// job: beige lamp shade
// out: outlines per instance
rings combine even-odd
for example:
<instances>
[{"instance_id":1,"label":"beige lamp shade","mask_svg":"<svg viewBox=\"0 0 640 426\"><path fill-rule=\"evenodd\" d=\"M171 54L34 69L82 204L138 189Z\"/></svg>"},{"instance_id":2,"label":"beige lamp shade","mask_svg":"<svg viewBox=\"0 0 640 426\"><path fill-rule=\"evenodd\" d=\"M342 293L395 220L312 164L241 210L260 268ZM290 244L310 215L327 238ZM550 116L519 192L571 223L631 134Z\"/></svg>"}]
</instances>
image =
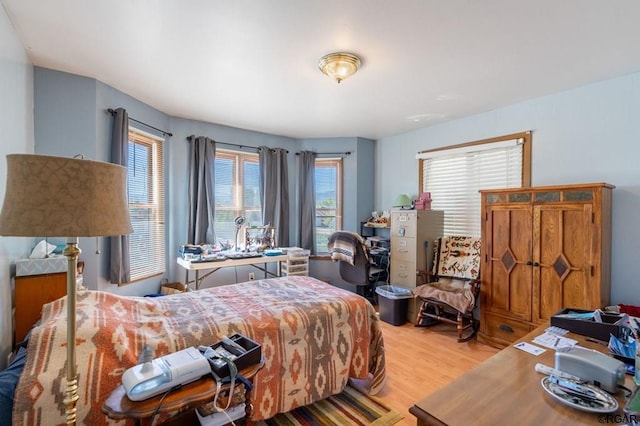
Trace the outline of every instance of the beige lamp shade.
<instances>
[{"instance_id":1,"label":"beige lamp shade","mask_svg":"<svg viewBox=\"0 0 640 426\"><path fill-rule=\"evenodd\" d=\"M25 154L9 154L7 158L7 180L5 196L0 217L0 235L12 236L63 237L114 236L128 234L132 232L129 214L126 185L127 171L124 167L113 164L81 159Z\"/></svg>"}]
</instances>

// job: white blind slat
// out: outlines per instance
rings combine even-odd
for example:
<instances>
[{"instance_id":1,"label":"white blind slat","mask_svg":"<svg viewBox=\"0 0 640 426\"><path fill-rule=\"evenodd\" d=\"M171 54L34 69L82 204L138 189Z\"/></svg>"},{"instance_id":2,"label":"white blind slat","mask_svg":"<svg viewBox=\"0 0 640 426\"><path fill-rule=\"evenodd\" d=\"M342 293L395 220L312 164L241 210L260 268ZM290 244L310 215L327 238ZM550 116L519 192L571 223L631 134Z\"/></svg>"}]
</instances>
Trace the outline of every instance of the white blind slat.
<instances>
[{"instance_id":1,"label":"white blind slat","mask_svg":"<svg viewBox=\"0 0 640 426\"><path fill-rule=\"evenodd\" d=\"M130 215L133 231L129 239L131 274L132 281L163 273L166 269L165 248L163 163L162 156L162 140L136 130L132 128L129 133L128 166L128 191Z\"/></svg>"},{"instance_id":2,"label":"white blind slat","mask_svg":"<svg viewBox=\"0 0 640 426\"><path fill-rule=\"evenodd\" d=\"M478 190L517 187L522 185L522 144L516 139L498 145L492 144L488 146L480 145L473 146L473 150L465 149L444 150L418 154L422 160L423 191L431 193L433 210L444 210L444 235L457 235L480 236L481 230L480 194Z\"/></svg>"},{"instance_id":3,"label":"white blind slat","mask_svg":"<svg viewBox=\"0 0 640 426\"><path fill-rule=\"evenodd\" d=\"M214 180L215 192L215 210L214 225L216 241L211 243L232 243L235 247L236 229L234 219L239 216L245 217L247 223L257 227L262 224L259 184L260 174L258 154L230 150L216 149ZM238 244L243 244L243 230L238 236Z\"/></svg>"},{"instance_id":4,"label":"white blind slat","mask_svg":"<svg viewBox=\"0 0 640 426\"><path fill-rule=\"evenodd\" d=\"M315 227L316 245L315 249L316 253L320 253L327 252L327 246L330 235L337 230L342 228L342 159L333 159L326 158L322 159L316 159L314 165L315 199L316 203L315 210Z\"/></svg>"}]
</instances>

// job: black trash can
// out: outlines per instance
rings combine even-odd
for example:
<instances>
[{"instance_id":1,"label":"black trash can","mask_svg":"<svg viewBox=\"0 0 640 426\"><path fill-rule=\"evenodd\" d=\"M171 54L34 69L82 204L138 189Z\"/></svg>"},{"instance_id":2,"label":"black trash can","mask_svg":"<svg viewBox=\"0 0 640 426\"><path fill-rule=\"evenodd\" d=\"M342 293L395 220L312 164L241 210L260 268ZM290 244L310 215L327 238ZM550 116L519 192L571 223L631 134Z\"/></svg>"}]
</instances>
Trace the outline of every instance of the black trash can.
<instances>
[{"instance_id":1,"label":"black trash can","mask_svg":"<svg viewBox=\"0 0 640 426\"><path fill-rule=\"evenodd\" d=\"M376 292L378 296L378 306L380 319L388 323L396 326L403 325L407 320L407 316L408 302L413 296L410 290L401 287L390 285L384 285L376 288Z\"/></svg>"}]
</instances>

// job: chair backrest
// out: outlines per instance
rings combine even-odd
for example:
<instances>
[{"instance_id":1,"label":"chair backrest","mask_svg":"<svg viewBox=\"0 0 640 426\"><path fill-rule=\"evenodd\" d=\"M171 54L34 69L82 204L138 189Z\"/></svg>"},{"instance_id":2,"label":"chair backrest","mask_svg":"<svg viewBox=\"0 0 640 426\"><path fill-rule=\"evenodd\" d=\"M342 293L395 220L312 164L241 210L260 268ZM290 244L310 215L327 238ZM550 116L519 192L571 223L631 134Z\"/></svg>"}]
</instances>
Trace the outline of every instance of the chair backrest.
<instances>
[{"instance_id":1,"label":"chair backrest","mask_svg":"<svg viewBox=\"0 0 640 426\"><path fill-rule=\"evenodd\" d=\"M340 275L343 280L352 284L362 286L370 284L369 278L370 264L368 257L364 251L364 247L360 244L356 244L356 251L354 257L354 266L345 261L340 261L339 268Z\"/></svg>"},{"instance_id":2,"label":"chair backrest","mask_svg":"<svg viewBox=\"0 0 640 426\"><path fill-rule=\"evenodd\" d=\"M329 243L329 250L333 259L339 261L339 271L341 278L345 281L355 285L362 286L369 284L369 276L370 264L368 255L365 250L364 242L359 235L348 231L336 231L330 236ZM353 265L347 260L353 260Z\"/></svg>"},{"instance_id":3,"label":"chair backrest","mask_svg":"<svg viewBox=\"0 0 640 426\"><path fill-rule=\"evenodd\" d=\"M481 243L480 238L463 236L447 236L438 239L435 243L435 253L433 269L433 275L440 277L447 277L465 280L474 280L479 278L481 257L480 256Z\"/></svg>"}]
</instances>

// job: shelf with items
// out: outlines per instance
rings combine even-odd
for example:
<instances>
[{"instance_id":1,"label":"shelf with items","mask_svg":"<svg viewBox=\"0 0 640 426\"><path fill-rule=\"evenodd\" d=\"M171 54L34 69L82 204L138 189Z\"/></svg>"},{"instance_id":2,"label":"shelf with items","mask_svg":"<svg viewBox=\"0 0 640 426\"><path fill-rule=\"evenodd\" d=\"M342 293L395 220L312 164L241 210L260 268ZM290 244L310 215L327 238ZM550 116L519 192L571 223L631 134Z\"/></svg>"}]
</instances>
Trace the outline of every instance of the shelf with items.
<instances>
[{"instance_id":1,"label":"shelf with items","mask_svg":"<svg viewBox=\"0 0 640 426\"><path fill-rule=\"evenodd\" d=\"M281 276L292 276L297 275L308 276L309 268L309 259L310 251L308 250L297 248L289 248L287 251L288 260L281 262Z\"/></svg>"},{"instance_id":2,"label":"shelf with items","mask_svg":"<svg viewBox=\"0 0 640 426\"><path fill-rule=\"evenodd\" d=\"M389 229L390 225L390 212L386 211L381 212L377 212L373 211L371 217L370 217L360 223L360 236L366 237L376 235L376 229Z\"/></svg>"}]
</instances>

